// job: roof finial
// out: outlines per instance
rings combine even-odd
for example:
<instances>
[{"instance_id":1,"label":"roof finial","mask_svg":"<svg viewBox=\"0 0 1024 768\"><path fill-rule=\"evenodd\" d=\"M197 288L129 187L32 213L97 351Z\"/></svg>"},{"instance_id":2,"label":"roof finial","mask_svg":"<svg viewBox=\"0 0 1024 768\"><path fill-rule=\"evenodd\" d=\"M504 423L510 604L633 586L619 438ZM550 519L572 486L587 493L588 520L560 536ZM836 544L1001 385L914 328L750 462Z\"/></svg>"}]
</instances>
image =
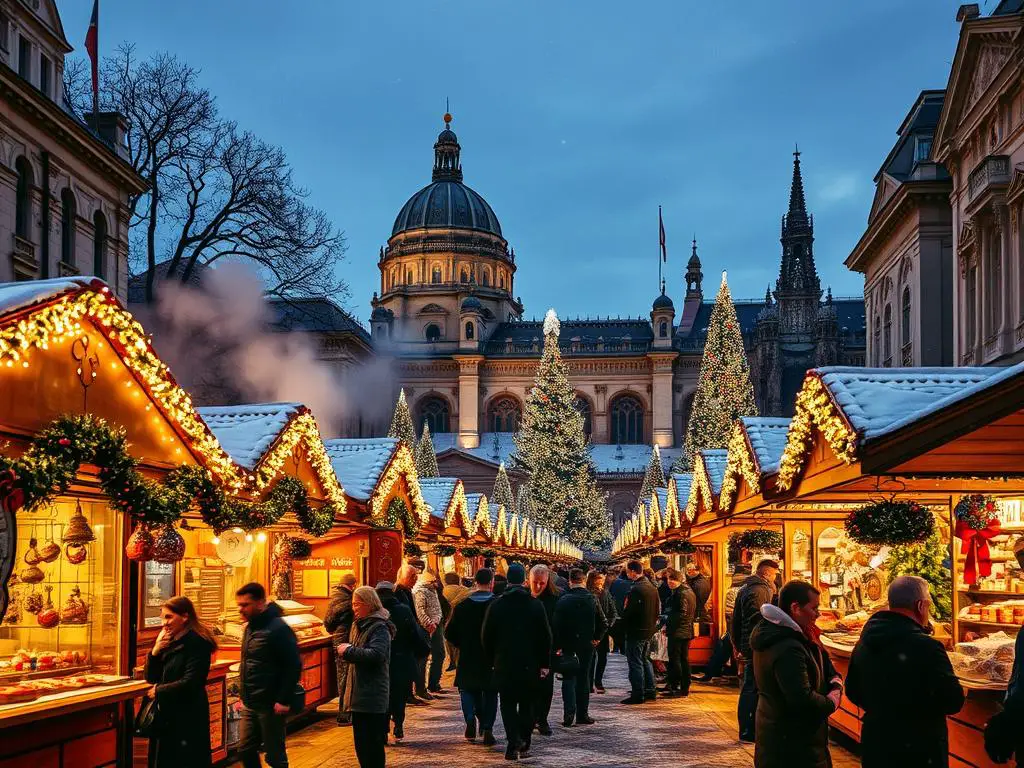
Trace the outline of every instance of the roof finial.
<instances>
[{"instance_id":1,"label":"roof finial","mask_svg":"<svg viewBox=\"0 0 1024 768\"><path fill-rule=\"evenodd\" d=\"M798 145L798 143L795 143L795 148L794 155L796 159L797 157L797 162L799 162L800 153Z\"/></svg>"},{"instance_id":2,"label":"roof finial","mask_svg":"<svg viewBox=\"0 0 1024 768\"><path fill-rule=\"evenodd\" d=\"M452 116L450 112L449 101L448 97L446 97L446 109L443 118L446 128L449 128L452 120Z\"/></svg>"}]
</instances>

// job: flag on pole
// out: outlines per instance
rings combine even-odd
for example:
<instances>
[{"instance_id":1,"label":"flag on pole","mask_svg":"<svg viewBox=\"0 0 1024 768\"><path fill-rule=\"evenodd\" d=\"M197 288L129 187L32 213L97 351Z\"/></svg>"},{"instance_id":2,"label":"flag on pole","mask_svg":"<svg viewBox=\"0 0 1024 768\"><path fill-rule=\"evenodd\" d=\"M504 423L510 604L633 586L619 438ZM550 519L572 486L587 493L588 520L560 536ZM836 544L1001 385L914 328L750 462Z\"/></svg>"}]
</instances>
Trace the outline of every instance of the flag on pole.
<instances>
[{"instance_id":1,"label":"flag on pole","mask_svg":"<svg viewBox=\"0 0 1024 768\"><path fill-rule=\"evenodd\" d=\"M662 217L662 209L659 205L659 239L662 261L667 263L666 235Z\"/></svg>"},{"instance_id":2,"label":"flag on pole","mask_svg":"<svg viewBox=\"0 0 1024 768\"><path fill-rule=\"evenodd\" d=\"M99 0L94 0L90 23L85 41L85 47L91 61L91 69L93 96L93 108L94 112L98 112L99 93L98 68L99 59L98 46L98 8Z\"/></svg>"}]
</instances>

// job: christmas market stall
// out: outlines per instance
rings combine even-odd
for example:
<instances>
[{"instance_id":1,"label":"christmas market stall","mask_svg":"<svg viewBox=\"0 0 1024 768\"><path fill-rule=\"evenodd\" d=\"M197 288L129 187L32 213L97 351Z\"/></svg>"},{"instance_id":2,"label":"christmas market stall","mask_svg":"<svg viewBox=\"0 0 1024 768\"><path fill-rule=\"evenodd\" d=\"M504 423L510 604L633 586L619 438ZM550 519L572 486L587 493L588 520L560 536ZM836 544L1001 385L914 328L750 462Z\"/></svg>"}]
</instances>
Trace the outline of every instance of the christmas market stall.
<instances>
[{"instance_id":1,"label":"christmas market stall","mask_svg":"<svg viewBox=\"0 0 1024 768\"><path fill-rule=\"evenodd\" d=\"M142 328L98 279L80 278L0 285L0 430L4 442L0 455L0 656L0 764L64 766L129 764L132 702L148 685L134 680L137 565L129 559L131 529L146 530L151 557L170 563L182 557L183 541L176 526L199 493L217 494L221 488L242 489L247 479L222 448L152 348Z\"/></svg>"},{"instance_id":2,"label":"christmas market stall","mask_svg":"<svg viewBox=\"0 0 1024 768\"><path fill-rule=\"evenodd\" d=\"M430 511L430 520L419 532L415 542L429 568L437 575L453 572L462 577L471 577L476 570L480 548L487 541L484 532L480 531L477 510L470 510L462 482L456 478L420 478L420 490Z\"/></svg>"},{"instance_id":3,"label":"christmas market stall","mask_svg":"<svg viewBox=\"0 0 1024 768\"><path fill-rule=\"evenodd\" d=\"M374 585L380 581L393 581L403 560L404 543L415 541L421 529L430 523L430 509L422 495L412 452L406 443L395 438L328 439L325 445L336 474L345 491L348 507L348 517L369 526L350 537L347 545L354 548L354 570L359 584Z\"/></svg>"}]
</instances>

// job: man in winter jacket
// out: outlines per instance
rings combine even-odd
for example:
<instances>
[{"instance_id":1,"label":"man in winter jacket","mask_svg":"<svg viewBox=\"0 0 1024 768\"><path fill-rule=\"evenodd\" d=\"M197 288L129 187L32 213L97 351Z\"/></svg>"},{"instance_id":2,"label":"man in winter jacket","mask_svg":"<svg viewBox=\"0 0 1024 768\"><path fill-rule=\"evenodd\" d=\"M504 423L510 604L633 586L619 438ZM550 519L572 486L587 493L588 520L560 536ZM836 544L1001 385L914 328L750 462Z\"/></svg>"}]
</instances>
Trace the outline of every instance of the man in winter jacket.
<instances>
[{"instance_id":1,"label":"man in winter jacket","mask_svg":"<svg viewBox=\"0 0 1024 768\"><path fill-rule=\"evenodd\" d=\"M563 674L562 686L563 704L563 725L570 728L575 722L581 725L589 725L595 722L589 715L590 687L589 671L595 646L604 634L607 627L604 615L597 603L596 597L586 589L584 573L581 569L574 568L569 571L569 590L559 597L555 607L552 630L554 647L564 660L574 655L580 663L576 674Z\"/></svg>"},{"instance_id":2,"label":"man in winter jacket","mask_svg":"<svg viewBox=\"0 0 1024 768\"><path fill-rule=\"evenodd\" d=\"M240 698L243 706L238 749L244 768L260 768L259 752L261 744L270 768L287 768L288 762L285 746L286 718L293 703L302 668L297 639L293 631L282 619L283 612L275 603L268 603L265 588L257 583L248 583L236 591L236 601L241 617L247 622L242 639L239 674Z\"/></svg>"},{"instance_id":3,"label":"man in winter jacket","mask_svg":"<svg viewBox=\"0 0 1024 768\"><path fill-rule=\"evenodd\" d=\"M940 768L948 765L948 737L946 716L957 713L965 702L963 689L941 644L927 635L931 602L927 581L915 576L900 576L893 580L888 589L889 610L876 612L866 623L852 654L846 682L848 699L864 710L861 739L863 768L894 766Z\"/></svg>"},{"instance_id":4,"label":"man in winter jacket","mask_svg":"<svg viewBox=\"0 0 1024 768\"><path fill-rule=\"evenodd\" d=\"M751 742L755 741L755 715L758 704L758 691L752 662L753 654L750 644L750 635L762 619L761 606L772 602L775 592L775 580L779 570L778 562L763 559L758 565L756 573L747 579L737 595L731 630L732 639L734 646L745 662L741 689L738 700L737 711L740 741Z\"/></svg>"},{"instance_id":5,"label":"man in winter jacket","mask_svg":"<svg viewBox=\"0 0 1024 768\"><path fill-rule=\"evenodd\" d=\"M657 630L660 607L659 595L652 581L644 575L643 564L636 560L630 560L627 565L626 573L633 585L626 598L622 618L631 694L621 704L640 704L656 698L654 671L650 656L650 643Z\"/></svg>"},{"instance_id":6,"label":"man in winter jacket","mask_svg":"<svg viewBox=\"0 0 1024 768\"><path fill-rule=\"evenodd\" d=\"M820 592L806 581L794 580L784 585L779 595L779 608L767 602L760 609L763 619L754 629L750 637L759 698L756 713L755 768L831 768L828 740L828 718L840 705L842 682L825 650L820 644L816 621L819 615Z\"/></svg>"},{"instance_id":7,"label":"man in winter jacket","mask_svg":"<svg viewBox=\"0 0 1024 768\"><path fill-rule=\"evenodd\" d=\"M332 634L332 644L335 649L342 643L348 643L350 632L353 622L352 597L357 581L353 573L347 572L342 575L340 583L335 586L332 597L325 614L324 623L325 629ZM345 683L348 664L340 655L335 654L337 678L339 697L345 689ZM337 721L339 726L351 726L351 713L344 711L340 700Z\"/></svg>"},{"instance_id":8,"label":"man in winter jacket","mask_svg":"<svg viewBox=\"0 0 1024 768\"><path fill-rule=\"evenodd\" d=\"M708 608L708 604L712 590L712 584L710 578L701 571L694 562L688 562L686 566L686 579L696 598L697 614L697 621L703 624L708 624L711 620Z\"/></svg>"},{"instance_id":9,"label":"man in winter jacket","mask_svg":"<svg viewBox=\"0 0 1024 768\"><path fill-rule=\"evenodd\" d=\"M663 692L670 696L688 697L691 680L691 673L688 654L697 610L697 599L692 590L677 569L671 568L666 569L667 583L671 591L666 601L666 631L668 643L668 660L666 682Z\"/></svg>"},{"instance_id":10,"label":"man in winter jacket","mask_svg":"<svg viewBox=\"0 0 1024 768\"><path fill-rule=\"evenodd\" d=\"M508 741L505 755L508 760L529 757L532 732L535 720L532 709L536 696L536 690L541 679L550 675L551 634L543 604L533 597L524 586L525 570L522 565L515 563L508 567L506 591L490 605L486 613L481 633L484 656L493 671L495 683L499 691L501 715Z\"/></svg>"},{"instance_id":11,"label":"man in winter jacket","mask_svg":"<svg viewBox=\"0 0 1024 768\"><path fill-rule=\"evenodd\" d=\"M494 684L491 666L485 658L481 635L486 612L495 599L493 592L493 572L485 568L478 571L475 577L475 589L464 599L456 603L446 628L446 639L458 652L455 685L459 688L461 705L466 724L465 739L472 741L476 738L478 724L483 744L489 746L494 744L493 728L497 713L498 692Z\"/></svg>"},{"instance_id":12,"label":"man in winter jacket","mask_svg":"<svg viewBox=\"0 0 1024 768\"><path fill-rule=\"evenodd\" d=\"M621 568L609 573L610 582L608 587L608 591L614 601L617 615L621 618L624 612L625 600L632 587L632 581L628 578L626 568ZM621 621L613 626L610 634L615 646L614 650L624 655L624 648L623 627Z\"/></svg>"},{"instance_id":13,"label":"man in winter jacket","mask_svg":"<svg viewBox=\"0 0 1024 768\"><path fill-rule=\"evenodd\" d=\"M445 645L449 663L446 671L454 671L457 667L457 661L458 649L452 645L447 635L447 626L457 604L470 595L471 590L462 584L458 574L453 572L444 573L445 585L442 592L442 598L449 604L449 611L445 620Z\"/></svg>"},{"instance_id":14,"label":"man in winter jacket","mask_svg":"<svg viewBox=\"0 0 1024 768\"><path fill-rule=\"evenodd\" d=\"M443 667L444 649L442 625L443 616L433 573L426 570L418 576L417 584L412 591L416 616L419 623L427 632L431 644L429 684L427 678L427 658L419 660L418 675L416 681L416 695L429 700L433 693L440 692L439 683Z\"/></svg>"},{"instance_id":15,"label":"man in winter jacket","mask_svg":"<svg viewBox=\"0 0 1024 768\"><path fill-rule=\"evenodd\" d=\"M531 595L544 606L549 628L553 628L555 608L561 592L555 584L553 572L545 564L536 564L528 572L528 584ZM553 698L555 677L548 675L540 680L535 690L535 700L532 707L536 728L541 735L550 736L552 732L548 719Z\"/></svg>"}]
</instances>

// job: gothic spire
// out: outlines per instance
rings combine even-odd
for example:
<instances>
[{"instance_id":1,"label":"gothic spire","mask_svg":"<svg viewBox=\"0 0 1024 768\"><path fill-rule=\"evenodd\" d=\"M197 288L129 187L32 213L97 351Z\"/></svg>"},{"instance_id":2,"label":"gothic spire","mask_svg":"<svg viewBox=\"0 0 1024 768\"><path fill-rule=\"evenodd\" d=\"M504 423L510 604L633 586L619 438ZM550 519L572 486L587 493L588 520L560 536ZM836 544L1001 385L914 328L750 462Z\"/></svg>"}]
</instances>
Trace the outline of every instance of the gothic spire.
<instances>
[{"instance_id":1,"label":"gothic spire","mask_svg":"<svg viewBox=\"0 0 1024 768\"><path fill-rule=\"evenodd\" d=\"M797 219L807 222L807 214L800 162L800 152L797 145L793 154L794 155L793 174L787 219L790 225L795 224Z\"/></svg>"},{"instance_id":2,"label":"gothic spire","mask_svg":"<svg viewBox=\"0 0 1024 768\"><path fill-rule=\"evenodd\" d=\"M460 160L460 154L461 148L456 135L449 127L453 116L447 111L443 117L445 126L439 135L434 147L435 158L432 176L432 181L450 181L461 182L463 178Z\"/></svg>"},{"instance_id":3,"label":"gothic spire","mask_svg":"<svg viewBox=\"0 0 1024 768\"><path fill-rule=\"evenodd\" d=\"M794 152L793 173L788 213L783 216L781 239L783 250L779 279L776 286L776 299L780 294L810 298L816 302L821 298L820 282L816 269L813 254L813 218L807 213L800 161L800 152L797 147Z\"/></svg>"}]
</instances>

